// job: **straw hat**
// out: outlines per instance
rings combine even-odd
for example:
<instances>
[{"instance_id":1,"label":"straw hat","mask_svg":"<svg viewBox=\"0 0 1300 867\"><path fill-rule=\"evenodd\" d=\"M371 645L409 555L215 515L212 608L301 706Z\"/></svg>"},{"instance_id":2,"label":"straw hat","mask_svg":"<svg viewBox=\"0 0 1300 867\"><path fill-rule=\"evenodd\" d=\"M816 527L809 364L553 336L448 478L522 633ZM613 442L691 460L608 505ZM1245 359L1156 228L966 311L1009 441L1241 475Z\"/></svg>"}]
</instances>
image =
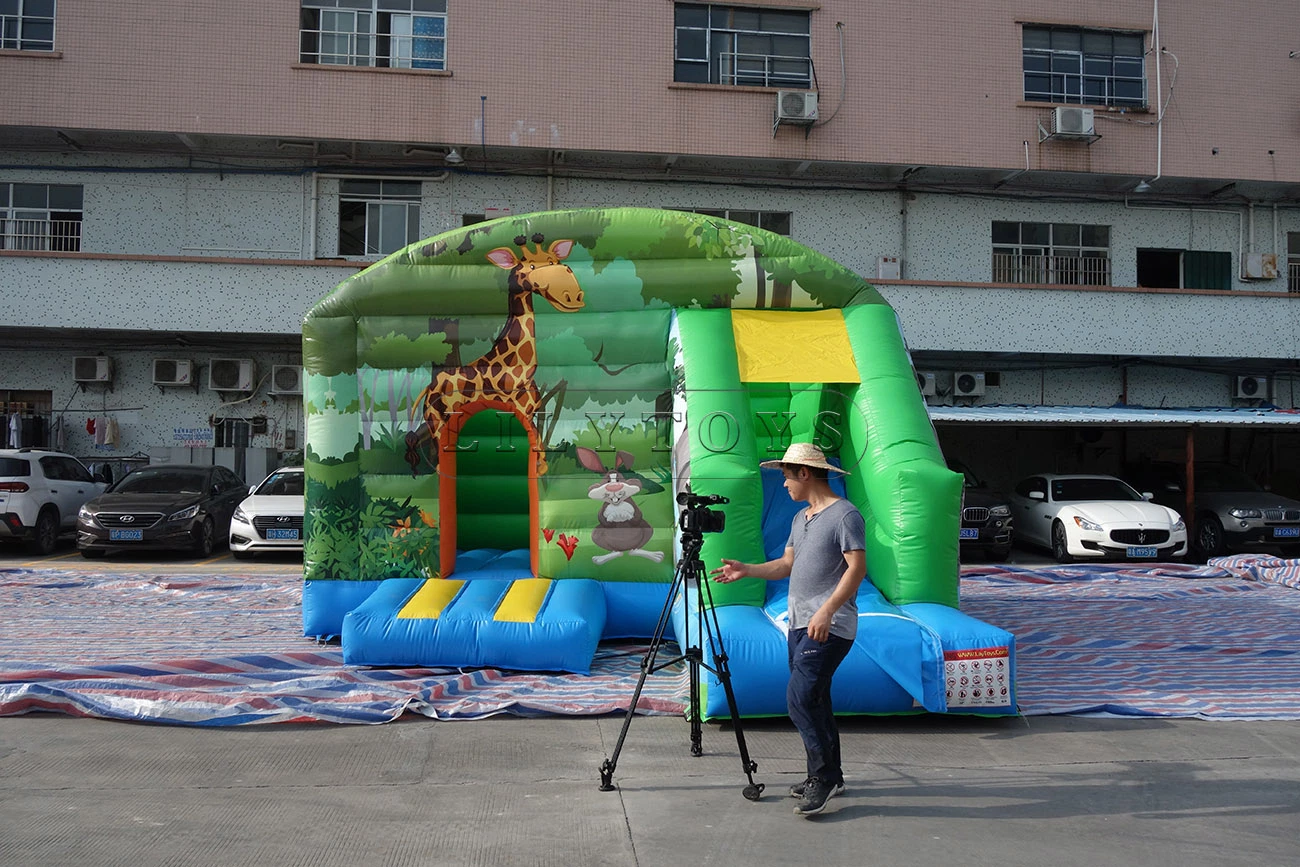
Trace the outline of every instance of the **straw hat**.
<instances>
[{"instance_id":1,"label":"straw hat","mask_svg":"<svg viewBox=\"0 0 1300 867\"><path fill-rule=\"evenodd\" d=\"M782 459L761 462L760 467L780 469L787 465L797 465L822 468L830 471L847 475L848 471L830 464L827 460L823 451L811 443L794 443L789 446Z\"/></svg>"}]
</instances>

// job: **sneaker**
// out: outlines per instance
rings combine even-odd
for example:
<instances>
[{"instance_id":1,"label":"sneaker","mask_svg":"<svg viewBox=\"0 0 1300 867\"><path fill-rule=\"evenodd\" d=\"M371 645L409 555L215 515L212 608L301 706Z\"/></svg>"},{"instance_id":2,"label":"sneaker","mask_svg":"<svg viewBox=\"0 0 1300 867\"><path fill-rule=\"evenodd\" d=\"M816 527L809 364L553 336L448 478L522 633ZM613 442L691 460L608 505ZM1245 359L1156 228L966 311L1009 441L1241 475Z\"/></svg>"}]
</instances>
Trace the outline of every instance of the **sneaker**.
<instances>
[{"instance_id":1,"label":"sneaker","mask_svg":"<svg viewBox=\"0 0 1300 867\"><path fill-rule=\"evenodd\" d=\"M802 799L804 795L806 787L812 778L810 777L804 781L791 785L788 791L789 797L798 799ZM845 791L845 786L842 780L833 786L829 793L828 798L843 794Z\"/></svg>"},{"instance_id":2,"label":"sneaker","mask_svg":"<svg viewBox=\"0 0 1300 867\"><path fill-rule=\"evenodd\" d=\"M816 777L810 777L805 783L803 797L793 810L796 815L807 816L821 813L824 809L835 788L832 784L826 783Z\"/></svg>"}]
</instances>

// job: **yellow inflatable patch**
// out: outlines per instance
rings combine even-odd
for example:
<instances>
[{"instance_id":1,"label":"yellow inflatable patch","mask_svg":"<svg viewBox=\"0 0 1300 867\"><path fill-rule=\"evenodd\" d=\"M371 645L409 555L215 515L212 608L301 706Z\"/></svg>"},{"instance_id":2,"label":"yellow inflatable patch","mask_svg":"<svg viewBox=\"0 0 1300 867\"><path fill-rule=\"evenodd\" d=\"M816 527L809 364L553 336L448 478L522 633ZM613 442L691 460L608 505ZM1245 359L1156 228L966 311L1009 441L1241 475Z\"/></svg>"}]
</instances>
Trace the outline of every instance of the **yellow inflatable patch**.
<instances>
[{"instance_id":1,"label":"yellow inflatable patch","mask_svg":"<svg viewBox=\"0 0 1300 867\"><path fill-rule=\"evenodd\" d=\"M844 319L839 309L812 311L733 310L731 316L741 382L857 383L861 381L854 359Z\"/></svg>"}]
</instances>

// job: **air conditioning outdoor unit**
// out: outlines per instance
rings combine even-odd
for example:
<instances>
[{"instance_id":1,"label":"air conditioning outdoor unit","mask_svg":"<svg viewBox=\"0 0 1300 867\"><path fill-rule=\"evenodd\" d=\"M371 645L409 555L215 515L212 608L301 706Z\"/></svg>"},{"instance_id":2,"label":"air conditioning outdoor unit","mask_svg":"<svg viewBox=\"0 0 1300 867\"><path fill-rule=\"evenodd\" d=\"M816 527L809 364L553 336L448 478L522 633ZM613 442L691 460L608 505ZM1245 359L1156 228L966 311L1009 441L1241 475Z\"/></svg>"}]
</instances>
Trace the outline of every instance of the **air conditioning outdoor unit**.
<instances>
[{"instance_id":1,"label":"air conditioning outdoor unit","mask_svg":"<svg viewBox=\"0 0 1300 867\"><path fill-rule=\"evenodd\" d=\"M254 390L255 365L252 359L217 358L212 360L209 366L209 389L217 391L234 391L245 392Z\"/></svg>"},{"instance_id":2,"label":"air conditioning outdoor unit","mask_svg":"<svg viewBox=\"0 0 1300 867\"><path fill-rule=\"evenodd\" d=\"M918 386L923 396L935 396L936 392L936 375L932 372L916 372Z\"/></svg>"},{"instance_id":3,"label":"air conditioning outdoor unit","mask_svg":"<svg viewBox=\"0 0 1300 867\"><path fill-rule=\"evenodd\" d=\"M303 371L300 366L292 365L274 365L272 369L270 394L296 395L303 393Z\"/></svg>"},{"instance_id":4,"label":"air conditioning outdoor unit","mask_svg":"<svg viewBox=\"0 0 1300 867\"><path fill-rule=\"evenodd\" d=\"M776 100L776 117L778 122L795 123L812 123L818 119L817 95L815 91L783 91L777 91Z\"/></svg>"},{"instance_id":5,"label":"air conditioning outdoor unit","mask_svg":"<svg viewBox=\"0 0 1300 867\"><path fill-rule=\"evenodd\" d=\"M163 386L179 386L192 384L194 375L193 364L191 360L161 358L154 358L152 365L152 381L154 385Z\"/></svg>"},{"instance_id":6,"label":"air conditioning outdoor unit","mask_svg":"<svg viewBox=\"0 0 1300 867\"><path fill-rule=\"evenodd\" d=\"M1245 399L1267 399L1270 395L1270 386L1269 377L1253 375L1237 375L1235 379L1234 398Z\"/></svg>"},{"instance_id":7,"label":"air conditioning outdoor unit","mask_svg":"<svg viewBox=\"0 0 1300 867\"><path fill-rule=\"evenodd\" d=\"M955 371L953 375L953 395L958 397L973 396L981 396L985 394L985 372Z\"/></svg>"},{"instance_id":8,"label":"air conditioning outdoor unit","mask_svg":"<svg viewBox=\"0 0 1300 867\"><path fill-rule=\"evenodd\" d=\"M112 360L105 356L79 356L74 358L74 382L111 382L113 375L113 367Z\"/></svg>"},{"instance_id":9,"label":"air conditioning outdoor unit","mask_svg":"<svg viewBox=\"0 0 1300 867\"><path fill-rule=\"evenodd\" d=\"M1055 107L1053 115L1053 124L1052 135L1057 138L1065 138L1090 139L1095 135L1094 112L1093 108L1071 107Z\"/></svg>"}]
</instances>

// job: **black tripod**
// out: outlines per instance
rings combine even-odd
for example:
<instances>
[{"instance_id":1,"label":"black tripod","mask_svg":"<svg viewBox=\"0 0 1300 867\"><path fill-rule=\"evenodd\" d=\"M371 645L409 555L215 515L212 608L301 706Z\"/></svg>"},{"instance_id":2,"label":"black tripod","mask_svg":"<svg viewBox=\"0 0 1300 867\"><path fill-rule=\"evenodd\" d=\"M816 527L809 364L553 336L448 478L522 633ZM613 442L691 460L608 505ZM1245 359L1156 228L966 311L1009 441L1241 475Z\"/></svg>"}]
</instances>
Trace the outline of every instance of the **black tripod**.
<instances>
[{"instance_id":1,"label":"black tripod","mask_svg":"<svg viewBox=\"0 0 1300 867\"><path fill-rule=\"evenodd\" d=\"M615 791L612 780L620 753L646 680L649 675L685 660L689 667L689 705L691 754L698 757L703 754L700 696L700 668L708 670L717 676L724 688L737 741L743 771L748 781L742 796L751 801L759 801L765 785L754 781L753 774L758 765L750 759L731 682L730 672L706 571L699 555L704 539L700 532L686 529L687 512L683 512L682 554L650 646L641 662L641 672L612 755L600 767L601 791ZM697 608L697 636L706 637L716 668L705 662L700 641L691 641L691 616L689 598L683 595L685 634L676 637L681 654L664 662L657 662L674 601L693 582L698 589Z\"/></svg>"}]
</instances>

